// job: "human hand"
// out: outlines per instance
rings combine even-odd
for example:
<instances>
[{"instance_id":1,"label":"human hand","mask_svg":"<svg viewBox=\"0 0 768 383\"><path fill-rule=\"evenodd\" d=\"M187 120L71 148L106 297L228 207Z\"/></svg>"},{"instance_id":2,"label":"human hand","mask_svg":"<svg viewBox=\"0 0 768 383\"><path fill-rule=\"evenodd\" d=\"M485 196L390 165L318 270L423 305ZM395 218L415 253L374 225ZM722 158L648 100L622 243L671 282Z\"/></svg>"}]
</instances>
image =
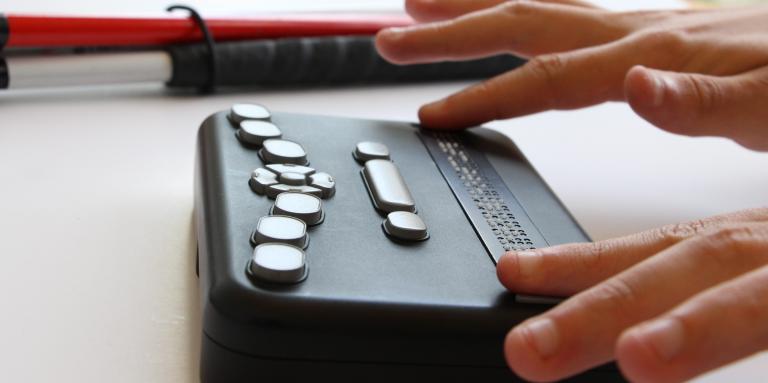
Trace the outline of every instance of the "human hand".
<instances>
[{"instance_id":1,"label":"human hand","mask_svg":"<svg viewBox=\"0 0 768 383\"><path fill-rule=\"evenodd\" d=\"M520 293L560 296L574 295L556 307L515 327L504 340L507 363L519 375L530 380L545 381L560 379L615 359L626 377L635 382L672 382L681 381L768 348L768 208L745 211L694 222L669 226L630 236L588 244L569 244L527 252L507 253L497 264L498 277L509 290Z\"/></svg>"},{"instance_id":2,"label":"human hand","mask_svg":"<svg viewBox=\"0 0 768 383\"><path fill-rule=\"evenodd\" d=\"M396 63L416 63L477 58L502 53L511 53L531 59L525 66L471 87L442 100L423 106L419 112L422 124L434 128L463 128L492 120L510 118L553 109L573 109L610 101L626 100L639 115L660 128L674 133L695 136L724 136L754 150L768 150L768 27L768 6L730 9L627 12L611 12L574 0L505 1L501 0L406 0L406 8L415 19L429 23L403 28L381 30L377 38L378 51L387 59Z\"/></svg>"}]
</instances>

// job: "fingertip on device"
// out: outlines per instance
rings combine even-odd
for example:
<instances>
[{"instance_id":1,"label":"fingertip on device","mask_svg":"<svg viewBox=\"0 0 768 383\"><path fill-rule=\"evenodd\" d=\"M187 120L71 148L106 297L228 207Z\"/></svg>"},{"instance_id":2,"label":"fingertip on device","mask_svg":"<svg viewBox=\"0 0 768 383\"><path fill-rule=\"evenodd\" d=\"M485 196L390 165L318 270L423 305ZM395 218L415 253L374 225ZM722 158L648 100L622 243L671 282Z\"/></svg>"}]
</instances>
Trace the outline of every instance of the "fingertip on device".
<instances>
[{"instance_id":1,"label":"fingertip on device","mask_svg":"<svg viewBox=\"0 0 768 383\"><path fill-rule=\"evenodd\" d=\"M545 361L540 358L538 353L525 334L522 328L519 326L509 332L505 338L504 347L504 353L507 364L512 371L518 376L528 381L539 382L555 381L561 378L553 374L554 369L544 367Z\"/></svg>"},{"instance_id":2,"label":"fingertip on device","mask_svg":"<svg viewBox=\"0 0 768 383\"><path fill-rule=\"evenodd\" d=\"M508 289L512 287L510 282L518 267L517 263L517 259L514 251L508 251L503 254L499 259L496 266L496 271L497 277L502 284Z\"/></svg>"},{"instance_id":3,"label":"fingertip on device","mask_svg":"<svg viewBox=\"0 0 768 383\"><path fill-rule=\"evenodd\" d=\"M473 123L468 119L473 117L452 109L446 100L439 100L437 101L423 105L418 112L418 118L422 125L428 129L456 131L478 125Z\"/></svg>"},{"instance_id":4,"label":"fingertip on device","mask_svg":"<svg viewBox=\"0 0 768 383\"><path fill-rule=\"evenodd\" d=\"M677 371L669 366L661 366L667 363L661 359L658 353L648 341L644 339L643 332L640 328L635 327L625 331L619 338L616 344L615 355L618 367L624 377L634 382L681 381L691 377L678 375L682 371Z\"/></svg>"}]
</instances>

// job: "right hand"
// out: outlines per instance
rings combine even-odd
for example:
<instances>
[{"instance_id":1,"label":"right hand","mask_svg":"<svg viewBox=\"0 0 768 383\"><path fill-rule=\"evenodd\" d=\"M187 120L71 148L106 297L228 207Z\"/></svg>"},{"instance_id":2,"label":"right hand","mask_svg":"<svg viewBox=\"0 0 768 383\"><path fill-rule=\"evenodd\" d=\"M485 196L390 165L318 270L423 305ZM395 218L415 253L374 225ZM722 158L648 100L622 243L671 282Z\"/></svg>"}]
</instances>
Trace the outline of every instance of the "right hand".
<instances>
[{"instance_id":1,"label":"right hand","mask_svg":"<svg viewBox=\"0 0 768 383\"><path fill-rule=\"evenodd\" d=\"M508 364L520 376L533 381L550 381L563 378L615 359L627 379L634 382L680 382L768 348L768 208L743 211L665 227L623 237L591 243L577 243L506 254L498 261L497 272L500 280L509 290L519 293L571 297L547 312L527 320L512 329L505 341L505 351Z\"/></svg>"},{"instance_id":2,"label":"right hand","mask_svg":"<svg viewBox=\"0 0 768 383\"><path fill-rule=\"evenodd\" d=\"M406 8L413 17L426 23L408 27L385 29L378 34L377 42L380 53L388 60L401 64L470 59L503 53L511 53L531 59L526 65L421 108L419 115L423 125L433 128L464 128L492 120L516 117L547 110L580 108L608 101L626 100L638 114L655 125L670 132L694 136L725 136L751 149L768 150L768 21L768 6L714 10L692 10L629 12L610 12L576 0L503 1L499 0L406 0Z\"/></svg>"}]
</instances>

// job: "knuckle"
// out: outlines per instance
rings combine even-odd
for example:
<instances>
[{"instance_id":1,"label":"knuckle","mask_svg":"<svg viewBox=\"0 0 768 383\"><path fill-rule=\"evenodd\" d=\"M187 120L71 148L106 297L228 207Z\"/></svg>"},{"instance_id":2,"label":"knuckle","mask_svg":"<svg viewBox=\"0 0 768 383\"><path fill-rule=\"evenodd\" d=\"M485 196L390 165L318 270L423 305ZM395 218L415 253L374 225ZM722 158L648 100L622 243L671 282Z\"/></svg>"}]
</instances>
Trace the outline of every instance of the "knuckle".
<instances>
[{"instance_id":1,"label":"knuckle","mask_svg":"<svg viewBox=\"0 0 768 383\"><path fill-rule=\"evenodd\" d=\"M689 43L690 39L687 32L683 30L673 29L662 29L658 30L651 30L642 32L637 36L644 51L649 52L668 53L673 54L681 52Z\"/></svg>"},{"instance_id":2,"label":"knuckle","mask_svg":"<svg viewBox=\"0 0 768 383\"><path fill-rule=\"evenodd\" d=\"M588 270L610 269L608 263L612 261L612 255L611 257L613 246L606 241L598 241L589 246L585 255L576 258L579 262L583 269Z\"/></svg>"},{"instance_id":3,"label":"knuckle","mask_svg":"<svg viewBox=\"0 0 768 383\"><path fill-rule=\"evenodd\" d=\"M614 277L604 282L586 293L583 299L590 301L595 306L596 311L612 313L620 322L628 323L633 321L632 314L635 310L637 305L638 299L634 289L628 282L620 277Z\"/></svg>"},{"instance_id":4,"label":"knuckle","mask_svg":"<svg viewBox=\"0 0 768 383\"><path fill-rule=\"evenodd\" d=\"M759 207L757 208L751 208L739 211L728 215L732 220L737 221L748 222L753 221L755 222L768 221L768 207Z\"/></svg>"},{"instance_id":5,"label":"knuckle","mask_svg":"<svg viewBox=\"0 0 768 383\"><path fill-rule=\"evenodd\" d=\"M727 94L720 94L718 99L714 102L728 102L725 100L732 100L743 99L749 97L765 97L768 89L768 70L763 69L758 73L747 74L740 76L740 80L736 86L731 86L725 87ZM763 131L755 129L749 124L737 124L730 129L724 130L720 135L730 138L738 144L748 149L763 152L768 151L768 136Z\"/></svg>"},{"instance_id":6,"label":"knuckle","mask_svg":"<svg viewBox=\"0 0 768 383\"><path fill-rule=\"evenodd\" d=\"M755 232L751 226L747 225L725 225L709 231L700 237L702 243L709 251L705 252L715 261L723 262L724 266L728 266L728 261L732 256L745 253L747 244L755 237Z\"/></svg>"},{"instance_id":7,"label":"knuckle","mask_svg":"<svg viewBox=\"0 0 768 383\"><path fill-rule=\"evenodd\" d=\"M690 89L699 113L703 114L713 110L720 105L721 105L724 98L724 89L714 78L689 74L685 74L682 80L687 83Z\"/></svg>"},{"instance_id":8,"label":"knuckle","mask_svg":"<svg viewBox=\"0 0 768 383\"><path fill-rule=\"evenodd\" d=\"M529 61L527 65L529 70L533 76L538 77L544 85L543 89L550 103L549 107L556 107L560 104L557 92L558 87L557 84L561 74L565 69L566 63L562 55L558 54L550 54L538 56Z\"/></svg>"},{"instance_id":9,"label":"knuckle","mask_svg":"<svg viewBox=\"0 0 768 383\"><path fill-rule=\"evenodd\" d=\"M676 29L653 29L637 32L631 39L627 40L631 48L636 50L642 54L644 65L660 69L677 69L684 68L691 59L690 49L692 41L688 31Z\"/></svg>"},{"instance_id":10,"label":"knuckle","mask_svg":"<svg viewBox=\"0 0 768 383\"><path fill-rule=\"evenodd\" d=\"M706 231L709 228L705 220L696 220L688 222L663 226L655 230L654 235L662 241L671 245L700 234Z\"/></svg>"},{"instance_id":11,"label":"knuckle","mask_svg":"<svg viewBox=\"0 0 768 383\"><path fill-rule=\"evenodd\" d=\"M726 246L731 247L751 238L753 235L753 231L751 227L747 225L724 225L708 232L704 238L713 243L726 245Z\"/></svg>"},{"instance_id":12,"label":"knuckle","mask_svg":"<svg viewBox=\"0 0 768 383\"><path fill-rule=\"evenodd\" d=\"M745 214L749 217L753 217L754 219L761 220L768 220L768 207L760 207L758 208L754 208L745 210L744 213Z\"/></svg>"},{"instance_id":13,"label":"knuckle","mask_svg":"<svg viewBox=\"0 0 768 383\"><path fill-rule=\"evenodd\" d=\"M712 135L711 130L703 129L701 124L697 123L700 119L706 119L711 115L717 111L727 98L726 90L719 81L712 77L690 73L679 73L678 82L678 87L683 91L685 99L682 105L685 109L681 111L680 117L676 118L664 125L664 129L673 133L690 136ZM724 135L735 139L735 133L732 131ZM717 135L723 135L723 133L717 133Z\"/></svg>"}]
</instances>

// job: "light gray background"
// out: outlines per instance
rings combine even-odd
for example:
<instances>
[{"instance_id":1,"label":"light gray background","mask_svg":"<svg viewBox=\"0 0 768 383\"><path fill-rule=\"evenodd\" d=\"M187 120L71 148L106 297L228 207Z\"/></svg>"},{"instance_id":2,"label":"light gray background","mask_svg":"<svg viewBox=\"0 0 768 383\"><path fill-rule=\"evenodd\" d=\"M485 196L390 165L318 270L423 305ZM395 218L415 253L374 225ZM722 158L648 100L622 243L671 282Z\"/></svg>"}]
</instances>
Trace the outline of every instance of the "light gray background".
<instances>
[{"instance_id":1,"label":"light gray background","mask_svg":"<svg viewBox=\"0 0 768 383\"><path fill-rule=\"evenodd\" d=\"M0 324L0 380L12 382L195 382L200 334L194 262L195 240L192 225L192 179L196 126L209 114L239 101L259 101L273 110L414 121L418 105L456 91L467 83L296 91L254 91L205 97L170 95L158 84L52 91L0 93ZM728 141L714 138L690 139L663 133L633 115L624 104L608 104L576 112L556 112L491 124L512 137L595 240L629 233L663 224L768 204L768 155L747 151ZM285 0L278 2L247 0L209 1L185 1L208 15L247 15L279 10L395 10L401 7L400 1L315 1ZM143 0L119 2L79 0L6 0L2 12L31 12L162 15L167 2ZM768 356L760 356L703 377L699 381L762 381L768 374ZM601 1L615 8L631 7L630 1ZM676 5L671 1L641 2L645 5Z\"/></svg>"}]
</instances>

